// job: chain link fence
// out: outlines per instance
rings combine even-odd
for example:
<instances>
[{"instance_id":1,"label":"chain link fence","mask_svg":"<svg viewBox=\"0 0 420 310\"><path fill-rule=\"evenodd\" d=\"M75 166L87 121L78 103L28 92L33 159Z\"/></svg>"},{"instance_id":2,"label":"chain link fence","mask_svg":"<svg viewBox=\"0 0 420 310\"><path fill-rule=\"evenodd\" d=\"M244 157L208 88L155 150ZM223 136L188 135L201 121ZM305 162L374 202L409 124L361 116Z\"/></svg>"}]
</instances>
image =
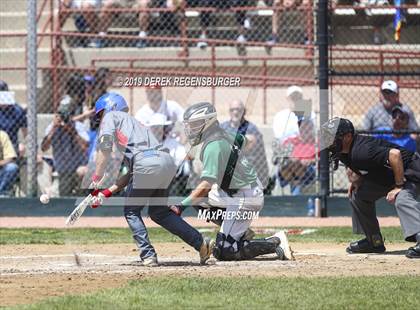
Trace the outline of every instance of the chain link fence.
<instances>
[{"instance_id":1,"label":"chain link fence","mask_svg":"<svg viewBox=\"0 0 420 310\"><path fill-rule=\"evenodd\" d=\"M61 0L38 1L37 27L38 31L37 140L38 191L48 193L51 197L83 194L82 180L92 173L89 163L95 160L97 126L93 120L93 110L96 100L107 91L116 91L126 98L132 115L153 131L164 144L168 145L179 169L171 185L171 195L186 195L197 180L200 170L199 163L189 153L181 122L183 111L191 104L207 100L216 106L220 123L227 131L244 133L253 142L243 151L265 185L267 194L316 196L319 192L319 179L317 131L319 123L319 98L317 75L316 23L317 3L309 0L237 0L225 1L203 0ZM394 31L390 24L396 12L381 14L393 9L393 4L367 2L352 3L330 1L330 115L348 117L361 129L367 107L379 102L379 90L382 80L393 79L399 84L400 101L412 108L415 116L420 114L415 101L419 96L418 58L418 3L404 2L404 21L398 45L393 39ZM26 89L25 76L26 64L25 59L26 1L5 1L1 8L2 19L0 79L8 84L9 92L3 89L0 105L0 128L9 135L16 153L14 162L20 170L16 177L10 177L6 188L0 195L26 196L26 183L25 121ZM233 87L196 87L190 83L195 78L223 78L233 82ZM343 173L331 178L333 191L339 191L347 187L347 179ZM118 173L127 169L116 156L112 164ZM185 80L183 85L172 83L176 78Z\"/></svg>"},{"instance_id":2,"label":"chain link fence","mask_svg":"<svg viewBox=\"0 0 420 310\"><path fill-rule=\"evenodd\" d=\"M359 1L355 2L341 1L330 3L330 73L330 115L345 117L352 121L359 132L388 140L415 151L420 145L418 137L420 116L420 104L419 100L420 92L420 37L415 34L420 28L420 6L418 1ZM348 184L345 168L341 167L338 172L331 176L332 184L332 191L336 193L346 192Z\"/></svg>"}]
</instances>

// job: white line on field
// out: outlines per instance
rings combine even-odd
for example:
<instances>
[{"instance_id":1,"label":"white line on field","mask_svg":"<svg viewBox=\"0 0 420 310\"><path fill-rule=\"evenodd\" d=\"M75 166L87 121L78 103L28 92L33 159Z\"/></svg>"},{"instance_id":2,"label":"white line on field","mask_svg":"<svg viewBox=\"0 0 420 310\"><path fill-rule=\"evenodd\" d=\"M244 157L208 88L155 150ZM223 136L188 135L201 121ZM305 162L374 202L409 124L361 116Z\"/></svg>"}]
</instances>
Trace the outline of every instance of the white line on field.
<instances>
[{"instance_id":1,"label":"white line on field","mask_svg":"<svg viewBox=\"0 0 420 310\"><path fill-rule=\"evenodd\" d=\"M74 257L73 253L69 254L61 254L41 255L36 255L16 256L0 256L0 259L22 259L41 258L51 258L58 257L56 258L63 257ZM119 255L121 256L113 255L100 254L80 253L76 253L78 256L89 257L125 257L127 256Z\"/></svg>"}]
</instances>

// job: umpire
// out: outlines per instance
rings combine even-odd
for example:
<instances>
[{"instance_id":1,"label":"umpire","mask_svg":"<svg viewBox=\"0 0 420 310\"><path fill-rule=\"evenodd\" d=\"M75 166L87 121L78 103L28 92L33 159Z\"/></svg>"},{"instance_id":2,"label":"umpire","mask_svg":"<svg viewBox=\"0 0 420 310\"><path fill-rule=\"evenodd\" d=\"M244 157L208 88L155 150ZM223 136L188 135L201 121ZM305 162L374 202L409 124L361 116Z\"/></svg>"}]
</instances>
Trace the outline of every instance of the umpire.
<instances>
[{"instance_id":1,"label":"umpire","mask_svg":"<svg viewBox=\"0 0 420 310\"><path fill-rule=\"evenodd\" d=\"M415 246L409 248L406 254L407 258L420 258L420 201L416 199L420 193L420 155L409 151L389 142L371 137L355 134L352 122L346 119L336 117L323 124L321 131L323 142L323 146L327 148L330 153L330 158L334 163L334 170L336 170L340 161L354 174L349 189L349 197L353 212L353 233L364 233L367 238L351 243L345 250L349 253L381 253L386 251L376 215L375 202L384 196L389 203L394 203L401 223L405 240L411 242L416 242Z\"/></svg>"}]
</instances>

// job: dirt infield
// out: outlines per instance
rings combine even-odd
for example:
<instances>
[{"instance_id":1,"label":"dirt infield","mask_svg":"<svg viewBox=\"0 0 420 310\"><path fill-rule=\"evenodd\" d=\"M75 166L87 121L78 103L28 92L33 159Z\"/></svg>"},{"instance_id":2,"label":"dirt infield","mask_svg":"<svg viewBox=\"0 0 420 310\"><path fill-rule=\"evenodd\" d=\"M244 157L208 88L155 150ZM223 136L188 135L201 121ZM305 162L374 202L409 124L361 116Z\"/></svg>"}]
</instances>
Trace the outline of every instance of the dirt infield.
<instances>
[{"instance_id":1,"label":"dirt infield","mask_svg":"<svg viewBox=\"0 0 420 310\"><path fill-rule=\"evenodd\" d=\"M212 259L207 266L199 266L197 253L187 246L179 243L157 243L156 248L160 256L161 267L149 268L136 264L137 252L132 244L90 245L6 245L0 246L0 275L1 305L28 304L49 297L70 294L82 294L105 288L119 287L130 280L171 275L212 277L219 276L256 276L277 277L286 276L291 277L302 276L306 277L319 276L415 275L420 276L420 260L412 260L405 258L404 253L408 244L388 244L388 252L383 255L349 255L344 252L345 244L311 243L293 243L292 247L295 253L296 261L281 261L270 255L254 261L234 262L217 262Z\"/></svg>"},{"instance_id":2,"label":"dirt infield","mask_svg":"<svg viewBox=\"0 0 420 310\"><path fill-rule=\"evenodd\" d=\"M253 221L253 226L258 227L322 227L335 226L346 227L352 225L351 217L329 217L325 218L303 217L261 217ZM0 220L0 228L23 228L27 227L36 228L65 228L65 217L2 217ZM81 217L73 227L95 227L102 228L127 227L127 223L123 217ZM400 224L398 217L378 217L381 227L399 226ZM195 227L213 227L214 224L201 220L196 217L185 217L184 219L191 225ZM148 217L144 217L144 221L147 227L160 227L152 221Z\"/></svg>"}]
</instances>

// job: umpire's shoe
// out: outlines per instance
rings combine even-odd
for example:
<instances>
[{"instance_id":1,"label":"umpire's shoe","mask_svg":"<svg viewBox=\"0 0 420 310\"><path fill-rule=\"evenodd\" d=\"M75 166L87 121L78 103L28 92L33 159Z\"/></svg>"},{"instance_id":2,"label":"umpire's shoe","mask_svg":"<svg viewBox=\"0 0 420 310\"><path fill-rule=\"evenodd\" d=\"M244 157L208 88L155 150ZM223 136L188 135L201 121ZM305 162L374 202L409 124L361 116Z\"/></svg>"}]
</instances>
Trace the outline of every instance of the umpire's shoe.
<instances>
[{"instance_id":1,"label":"umpire's shoe","mask_svg":"<svg viewBox=\"0 0 420 310\"><path fill-rule=\"evenodd\" d=\"M386 251L383 240L381 235L376 235L372 236L372 242L368 242L367 238L354 242L350 243L350 245L346 248L346 252L350 254L369 253L382 253Z\"/></svg>"},{"instance_id":2,"label":"umpire's shoe","mask_svg":"<svg viewBox=\"0 0 420 310\"><path fill-rule=\"evenodd\" d=\"M203 242L201 246L199 251L200 259L200 264L204 265L206 262L210 257L213 251L214 245L215 245L214 241L207 237L205 237L204 239L203 237Z\"/></svg>"},{"instance_id":3,"label":"umpire's shoe","mask_svg":"<svg viewBox=\"0 0 420 310\"><path fill-rule=\"evenodd\" d=\"M420 258L420 234L419 232L416 236L416 240L417 242L415 246L409 248L406 254L406 257L411 258Z\"/></svg>"}]
</instances>

